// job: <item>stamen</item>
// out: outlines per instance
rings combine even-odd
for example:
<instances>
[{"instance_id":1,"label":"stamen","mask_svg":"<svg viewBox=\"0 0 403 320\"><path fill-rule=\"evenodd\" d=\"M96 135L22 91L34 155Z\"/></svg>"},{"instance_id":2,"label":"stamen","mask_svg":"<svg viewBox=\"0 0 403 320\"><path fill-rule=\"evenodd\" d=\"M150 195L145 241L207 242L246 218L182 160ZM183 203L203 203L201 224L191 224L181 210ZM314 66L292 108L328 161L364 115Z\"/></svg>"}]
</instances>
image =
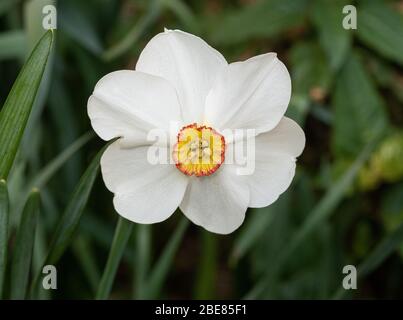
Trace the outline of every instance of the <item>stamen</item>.
<instances>
[{"instance_id":1,"label":"stamen","mask_svg":"<svg viewBox=\"0 0 403 320\"><path fill-rule=\"evenodd\" d=\"M178 134L178 140L174 148L173 155L177 168L186 175L194 175L198 177L211 175L217 170L224 161L225 147L225 141L224 137L212 128L204 126L197 126L197 124L192 124L182 128Z\"/></svg>"}]
</instances>

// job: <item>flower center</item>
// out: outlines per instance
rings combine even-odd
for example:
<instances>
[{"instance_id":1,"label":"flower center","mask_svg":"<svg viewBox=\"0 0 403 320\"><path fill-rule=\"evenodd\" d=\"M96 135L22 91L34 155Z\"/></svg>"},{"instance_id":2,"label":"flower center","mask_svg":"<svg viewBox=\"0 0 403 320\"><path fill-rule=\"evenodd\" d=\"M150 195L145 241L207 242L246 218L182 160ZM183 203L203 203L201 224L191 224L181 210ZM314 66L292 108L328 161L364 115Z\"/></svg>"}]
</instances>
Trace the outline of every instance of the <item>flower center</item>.
<instances>
[{"instance_id":1,"label":"flower center","mask_svg":"<svg viewBox=\"0 0 403 320\"><path fill-rule=\"evenodd\" d=\"M184 127L179 131L177 138L177 142L174 147L173 156L176 166L180 171L189 176L194 175L198 177L211 175L217 170L224 161L225 147L225 140L223 136L210 127L203 126L199 126L195 123Z\"/></svg>"}]
</instances>

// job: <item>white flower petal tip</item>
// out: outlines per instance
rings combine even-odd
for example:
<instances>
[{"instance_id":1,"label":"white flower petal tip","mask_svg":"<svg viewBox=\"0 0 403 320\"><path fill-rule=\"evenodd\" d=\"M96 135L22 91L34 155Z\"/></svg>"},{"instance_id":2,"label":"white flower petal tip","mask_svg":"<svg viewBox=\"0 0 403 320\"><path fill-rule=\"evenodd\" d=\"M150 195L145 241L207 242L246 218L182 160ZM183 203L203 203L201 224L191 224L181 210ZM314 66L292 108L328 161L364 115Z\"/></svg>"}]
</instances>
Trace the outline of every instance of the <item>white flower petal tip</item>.
<instances>
[{"instance_id":1,"label":"white flower petal tip","mask_svg":"<svg viewBox=\"0 0 403 320\"><path fill-rule=\"evenodd\" d=\"M88 114L95 132L104 140L119 138L108 147L101 159L101 173L106 186L114 195L113 203L116 210L123 217L137 223L151 224L164 221L179 207L187 218L196 224L213 233L226 234L232 233L242 225L248 207L263 207L272 204L290 185L295 174L297 157L301 154L305 146L305 134L298 124L284 116L291 96L291 78L286 66L279 60L276 53L262 54L243 61L228 64L223 56L199 37L182 31L165 29L151 39L140 55L135 70L125 70L113 72L100 79L88 101ZM240 174L245 166L229 157L240 141L246 146L253 145L253 156L247 155L246 162L253 159L253 170ZM148 139L153 130L164 133L166 138L157 141ZM252 130L252 135L236 136L231 132Z\"/></svg>"}]
</instances>

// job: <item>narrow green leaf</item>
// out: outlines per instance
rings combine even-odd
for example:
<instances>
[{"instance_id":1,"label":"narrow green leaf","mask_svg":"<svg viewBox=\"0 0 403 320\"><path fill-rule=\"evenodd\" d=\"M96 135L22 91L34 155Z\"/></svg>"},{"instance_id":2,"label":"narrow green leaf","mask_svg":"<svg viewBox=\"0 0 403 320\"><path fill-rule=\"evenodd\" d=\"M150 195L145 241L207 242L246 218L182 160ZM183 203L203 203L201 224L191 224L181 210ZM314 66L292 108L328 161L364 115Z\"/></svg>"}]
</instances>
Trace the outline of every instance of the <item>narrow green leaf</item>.
<instances>
[{"instance_id":1,"label":"narrow green leaf","mask_svg":"<svg viewBox=\"0 0 403 320\"><path fill-rule=\"evenodd\" d=\"M70 243L80 221L82 214L99 171L100 159L107 146L103 147L93 159L89 166L81 178L59 222L53 237L45 264L56 264L59 259L62 255L67 247Z\"/></svg>"},{"instance_id":2,"label":"narrow green leaf","mask_svg":"<svg viewBox=\"0 0 403 320\"><path fill-rule=\"evenodd\" d=\"M267 229L273 220L275 213L276 204L263 209L251 209L248 214L249 220L239 236L235 241L232 252L230 256L230 264L235 265L246 253L253 245L256 241Z\"/></svg>"},{"instance_id":3,"label":"narrow green leaf","mask_svg":"<svg viewBox=\"0 0 403 320\"><path fill-rule=\"evenodd\" d=\"M261 38L272 37L282 32L302 24L304 20L304 15L307 11L309 1L303 0L286 1L282 0L272 0L268 1L259 1L254 4L248 5L236 11L231 12L225 15L221 15L217 16L215 23L209 23L209 31L211 40L216 43L221 44L236 44L252 38Z\"/></svg>"},{"instance_id":4,"label":"narrow green leaf","mask_svg":"<svg viewBox=\"0 0 403 320\"><path fill-rule=\"evenodd\" d=\"M25 2L23 6L24 27L26 32L28 49L31 51L39 40L43 35L46 31L43 26L43 21L45 17L43 10L45 6L50 5L55 6L55 0L31 0Z\"/></svg>"},{"instance_id":5,"label":"narrow green leaf","mask_svg":"<svg viewBox=\"0 0 403 320\"><path fill-rule=\"evenodd\" d=\"M133 296L139 299L144 299L147 285L146 280L147 279L150 262L151 250L151 225L146 225L138 224L136 229L135 246L135 250L136 258L133 265L135 271L134 286Z\"/></svg>"},{"instance_id":6,"label":"narrow green leaf","mask_svg":"<svg viewBox=\"0 0 403 320\"><path fill-rule=\"evenodd\" d=\"M351 47L352 39L352 32L343 28L342 22L344 17L342 8L350 2L347 0L316 0L312 6L313 20L319 35L319 41L325 52L329 60L332 69L337 70L341 65L345 59Z\"/></svg>"},{"instance_id":7,"label":"narrow green leaf","mask_svg":"<svg viewBox=\"0 0 403 320\"><path fill-rule=\"evenodd\" d=\"M71 242L74 234L80 221L82 214L99 171L100 159L104 151L108 145L101 149L93 159L81 178L57 226L49 248L49 251L45 260L44 265L48 265L50 264L55 265L66 249ZM33 297L37 293L40 277L41 274L38 274L31 288L31 294Z\"/></svg>"},{"instance_id":8,"label":"narrow green leaf","mask_svg":"<svg viewBox=\"0 0 403 320\"><path fill-rule=\"evenodd\" d=\"M393 10L389 4L383 1L369 1L362 1L360 7L357 9L358 13L357 35L360 40L383 56L402 65L403 65L403 17L397 10Z\"/></svg>"},{"instance_id":9,"label":"narrow green leaf","mask_svg":"<svg viewBox=\"0 0 403 320\"><path fill-rule=\"evenodd\" d=\"M211 233L201 229L202 235L201 248L202 252L201 254L198 273L196 282L195 291L195 299L214 299L216 279L217 257L217 235Z\"/></svg>"},{"instance_id":10,"label":"narrow green leaf","mask_svg":"<svg viewBox=\"0 0 403 320\"><path fill-rule=\"evenodd\" d=\"M89 238L80 234L74 240L72 247L78 263L80 264L84 272L86 278L94 293L96 292L98 284L100 280L100 273L97 266L93 248L92 244Z\"/></svg>"},{"instance_id":11,"label":"narrow green leaf","mask_svg":"<svg viewBox=\"0 0 403 320\"><path fill-rule=\"evenodd\" d=\"M35 237L35 233L40 206L40 195L38 190L34 188L25 206L21 219L20 225L17 232L11 270L11 293L10 295L11 299L25 299L27 290L30 272L33 248Z\"/></svg>"},{"instance_id":12,"label":"narrow green leaf","mask_svg":"<svg viewBox=\"0 0 403 320\"><path fill-rule=\"evenodd\" d=\"M0 3L0 16L5 13L13 7L15 5L22 0L2 0Z\"/></svg>"},{"instance_id":13,"label":"narrow green leaf","mask_svg":"<svg viewBox=\"0 0 403 320\"><path fill-rule=\"evenodd\" d=\"M292 79L293 89L292 98L286 115L295 120L301 125L303 125L306 116L312 103L311 92L313 89L318 90L323 93L325 97L332 82L332 71L326 57L324 50L316 43L307 41L309 42L300 42L293 46L290 51L290 58L291 66L290 70Z\"/></svg>"},{"instance_id":14,"label":"narrow green leaf","mask_svg":"<svg viewBox=\"0 0 403 320\"><path fill-rule=\"evenodd\" d=\"M370 142L362 151L355 161L339 180L331 187L318 204L307 216L307 217L303 224L291 238L286 247L281 250L277 259L271 268L268 268L266 273L263 276L246 296L247 299L256 299L266 288L270 283L273 277L279 272L290 257L301 244L303 244L306 238L325 221L326 221L335 210L337 206L342 200L346 192L353 182L359 171L368 158L378 142L379 136L378 138Z\"/></svg>"},{"instance_id":15,"label":"narrow green leaf","mask_svg":"<svg viewBox=\"0 0 403 320\"><path fill-rule=\"evenodd\" d=\"M25 188L24 194L20 196L23 199L27 199L29 192L34 186L40 189L44 188L48 182L55 174L71 157L75 155L80 148L81 148L95 136L92 132L87 132L62 151L62 152L40 170L29 182L27 188ZM23 203L20 207L17 207L17 212L21 212Z\"/></svg>"},{"instance_id":16,"label":"narrow green leaf","mask_svg":"<svg viewBox=\"0 0 403 320\"><path fill-rule=\"evenodd\" d=\"M27 159L32 163L32 159L35 159L37 153L37 149L32 143L32 137L38 129L38 122L45 106L48 96L51 81L53 66L53 55L51 51L47 60L47 64L45 68L39 88L38 88L31 114L27 123L24 136L21 142L21 149ZM23 10L24 26L27 42L27 46L28 50L26 55L34 48L36 44L43 36L46 32L46 30L43 26L43 22L45 18L45 14L43 12L44 8L49 5L55 6L55 0L30 0L23 3Z\"/></svg>"},{"instance_id":17,"label":"narrow green leaf","mask_svg":"<svg viewBox=\"0 0 403 320\"><path fill-rule=\"evenodd\" d=\"M7 263L8 241L8 236L9 214L9 199L7 187L5 180L0 180L0 301L3 297L5 275Z\"/></svg>"},{"instance_id":18,"label":"narrow green leaf","mask_svg":"<svg viewBox=\"0 0 403 320\"><path fill-rule=\"evenodd\" d=\"M96 299L101 300L109 299L108 298L110 294L117 269L121 260L122 256L129 238L131 234L133 223L127 220L122 217L119 217L114 237L104 272L101 279L96 296Z\"/></svg>"},{"instance_id":19,"label":"narrow green leaf","mask_svg":"<svg viewBox=\"0 0 403 320\"><path fill-rule=\"evenodd\" d=\"M155 299L159 294L173 261L175 255L189 223L189 221L184 217L183 216L173 235L165 247L162 254L152 270L150 276L148 280L147 292L146 299Z\"/></svg>"},{"instance_id":20,"label":"narrow green leaf","mask_svg":"<svg viewBox=\"0 0 403 320\"><path fill-rule=\"evenodd\" d=\"M58 23L60 29L84 48L90 52L97 55L101 54L103 50L102 42L95 27L85 10L79 6L84 1L58 1Z\"/></svg>"},{"instance_id":21,"label":"narrow green leaf","mask_svg":"<svg viewBox=\"0 0 403 320\"><path fill-rule=\"evenodd\" d=\"M128 51L138 40L143 33L156 21L159 16L161 12L161 0L151 0L149 3L148 9L145 15L143 15L140 19L117 44L114 45L110 48L105 51L102 56L104 60L109 61L114 59L122 55Z\"/></svg>"},{"instance_id":22,"label":"narrow green leaf","mask_svg":"<svg viewBox=\"0 0 403 320\"><path fill-rule=\"evenodd\" d=\"M388 125L388 121L384 104L376 89L371 81L358 56L356 54L351 56L341 70L340 74L337 78L336 87L333 100L334 121L333 140L333 146L337 155L351 157L355 157L359 151L370 141L376 136L385 131Z\"/></svg>"},{"instance_id":23,"label":"narrow green leaf","mask_svg":"<svg viewBox=\"0 0 403 320\"><path fill-rule=\"evenodd\" d=\"M374 270L400 246L403 242L403 224L401 224L393 233L385 237L374 249L362 263L358 266L357 271L357 275L359 279L364 277L368 275ZM333 297L333 299L340 299L347 293L344 288L340 287Z\"/></svg>"},{"instance_id":24,"label":"narrow green leaf","mask_svg":"<svg viewBox=\"0 0 403 320\"><path fill-rule=\"evenodd\" d=\"M7 59L11 59L15 58L22 59L25 57L26 47L26 37L24 32L20 30L11 30L13 31L4 32L0 34L0 60Z\"/></svg>"},{"instance_id":25,"label":"narrow green leaf","mask_svg":"<svg viewBox=\"0 0 403 320\"><path fill-rule=\"evenodd\" d=\"M50 162L38 172L35 176L31 181L31 185L34 185L41 188L47 184L47 183L60 168L81 148L93 138L94 134L91 132L87 132L79 138L66 148Z\"/></svg>"},{"instance_id":26,"label":"narrow green leaf","mask_svg":"<svg viewBox=\"0 0 403 320\"><path fill-rule=\"evenodd\" d=\"M39 42L21 71L11 90L3 107L0 113L0 177L7 178L15 157L31 111L42 77L50 51L53 39L53 31L48 31Z\"/></svg>"},{"instance_id":27,"label":"narrow green leaf","mask_svg":"<svg viewBox=\"0 0 403 320\"><path fill-rule=\"evenodd\" d=\"M177 17L185 26L188 31L197 34L200 32L200 26L198 23L197 19L194 14L186 3L182 0L160 0L164 7L172 11Z\"/></svg>"}]
</instances>

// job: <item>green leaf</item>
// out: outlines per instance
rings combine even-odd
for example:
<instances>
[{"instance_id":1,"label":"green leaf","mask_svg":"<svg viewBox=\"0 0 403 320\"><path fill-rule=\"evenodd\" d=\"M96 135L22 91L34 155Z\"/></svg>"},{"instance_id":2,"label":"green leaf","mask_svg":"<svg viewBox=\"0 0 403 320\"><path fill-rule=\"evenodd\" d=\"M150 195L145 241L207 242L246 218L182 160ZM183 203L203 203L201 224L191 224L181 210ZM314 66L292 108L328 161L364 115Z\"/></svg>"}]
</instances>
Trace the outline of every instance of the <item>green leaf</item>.
<instances>
[{"instance_id":1,"label":"green leaf","mask_svg":"<svg viewBox=\"0 0 403 320\"><path fill-rule=\"evenodd\" d=\"M149 2L147 12L140 18L120 41L109 48L104 52L102 56L105 61L110 61L122 55L132 48L133 46L143 34L157 19L160 15L161 11L161 0L151 0Z\"/></svg>"},{"instance_id":2,"label":"green leaf","mask_svg":"<svg viewBox=\"0 0 403 320\"><path fill-rule=\"evenodd\" d=\"M20 225L17 232L11 270L11 293L10 295L11 299L25 299L30 272L32 255L35 236L35 232L40 206L40 195L38 190L34 189L31 193L25 206L21 219Z\"/></svg>"},{"instance_id":3,"label":"green leaf","mask_svg":"<svg viewBox=\"0 0 403 320\"><path fill-rule=\"evenodd\" d=\"M279 272L290 257L300 245L304 243L305 239L324 222L326 221L335 210L337 206L342 200L346 192L353 182L359 171L368 158L378 142L379 137L367 144L355 161L339 180L332 186L313 210L308 215L301 227L296 232L281 251L271 269L269 267L268 270L247 295L247 299L256 299L265 289L270 283L273 277Z\"/></svg>"},{"instance_id":4,"label":"green leaf","mask_svg":"<svg viewBox=\"0 0 403 320\"><path fill-rule=\"evenodd\" d=\"M230 264L233 265L237 263L248 251L254 244L257 240L267 229L273 220L277 207L276 203L266 208L258 209L250 209L248 216L249 220L246 222L246 226L242 229L241 233L235 241L232 252L230 258Z\"/></svg>"},{"instance_id":5,"label":"green leaf","mask_svg":"<svg viewBox=\"0 0 403 320\"><path fill-rule=\"evenodd\" d=\"M53 39L53 31L48 31L39 42L21 71L10 92L0 114L0 177L7 178L17 152L27 122L38 90L50 51Z\"/></svg>"},{"instance_id":6,"label":"green leaf","mask_svg":"<svg viewBox=\"0 0 403 320\"><path fill-rule=\"evenodd\" d=\"M81 178L56 228L45 264L56 264L70 243L80 221L82 214L99 171L100 159L104 151L108 145L107 145L99 151L90 164Z\"/></svg>"},{"instance_id":7,"label":"green leaf","mask_svg":"<svg viewBox=\"0 0 403 320\"><path fill-rule=\"evenodd\" d=\"M109 254L106 266L100 282L96 296L96 299L101 300L108 299L111 291L116 272L120 262L128 240L131 234L133 222L127 220L122 217L119 217L114 237L111 248Z\"/></svg>"},{"instance_id":8,"label":"green leaf","mask_svg":"<svg viewBox=\"0 0 403 320\"><path fill-rule=\"evenodd\" d=\"M45 16L43 12L44 6L51 5L55 6L55 0L31 0L24 3L23 9L24 19L24 26L26 33L28 49L31 51L39 40L43 35L46 31L43 26L43 20Z\"/></svg>"},{"instance_id":9,"label":"green leaf","mask_svg":"<svg viewBox=\"0 0 403 320\"><path fill-rule=\"evenodd\" d=\"M146 281L148 273L150 263L151 249L151 225L146 225L138 224L136 229L135 250L136 258L133 265L135 271L134 286L133 296L139 299L144 299L147 285Z\"/></svg>"},{"instance_id":10,"label":"green leaf","mask_svg":"<svg viewBox=\"0 0 403 320\"><path fill-rule=\"evenodd\" d=\"M160 0L163 6L168 9L171 10L184 25L186 27L187 31L196 34L200 33L200 26L194 14L188 5L182 0Z\"/></svg>"},{"instance_id":11,"label":"green leaf","mask_svg":"<svg viewBox=\"0 0 403 320\"><path fill-rule=\"evenodd\" d=\"M385 237L374 249L362 263L358 266L357 271L357 275L359 279L360 279L370 274L374 270L400 246L403 242L403 224L401 224L393 233ZM334 294L333 299L340 299L348 292L342 287Z\"/></svg>"},{"instance_id":12,"label":"green leaf","mask_svg":"<svg viewBox=\"0 0 403 320\"><path fill-rule=\"evenodd\" d=\"M357 9L358 13L358 17L357 34L359 39L368 46L383 56L402 65L403 65L403 16L389 6L389 4L382 1L362 1L360 7Z\"/></svg>"},{"instance_id":13,"label":"green leaf","mask_svg":"<svg viewBox=\"0 0 403 320\"><path fill-rule=\"evenodd\" d=\"M25 56L26 48L26 37L24 32L20 30L13 30L11 31L4 32L0 34L0 60L17 58L22 60Z\"/></svg>"},{"instance_id":14,"label":"green leaf","mask_svg":"<svg viewBox=\"0 0 403 320\"><path fill-rule=\"evenodd\" d=\"M358 151L362 149L368 142L372 140L387 128L388 121L384 104L382 100L371 81L358 56L353 54L348 60L341 70L341 72L337 79L333 102L332 100L334 114L333 146L337 155L340 155L352 157L356 156Z\"/></svg>"},{"instance_id":15,"label":"green leaf","mask_svg":"<svg viewBox=\"0 0 403 320\"><path fill-rule=\"evenodd\" d=\"M330 63L332 69L336 70L341 66L347 55L351 47L352 39L352 32L343 28L342 22L344 17L343 12L343 7L348 4L348 0L316 0L312 6L313 20L319 35L319 42L325 51Z\"/></svg>"},{"instance_id":16,"label":"green leaf","mask_svg":"<svg viewBox=\"0 0 403 320\"><path fill-rule=\"evenodd\" d=\"M8 236L9 214L9 199L7 187L5 180L0 180L0 301L3 297L5 275L7 263L8 241Z\"/></svg>"},{"instance_id":17,"label":"green leaf","mask_svg":"<svg viewBox=\"0 0 403 320\"><path fill-rule=\"evenodd\" d=\"M68 204L57 226L52 240L49 249L47 256L43 265L56 264L70 243L81 219L83 211L87 202L94 183L99 171L100 159L104 151L108 145L101 149L93 159L78 183ZM41 273L38 274L31 288L31 296L35 296L37 292Z\"/></svg>"},{"instance_id":18,"label":"green leaf","mask_svg":"<svg viewBox=\"0 0 403 320\"><path fill-rule=\"evenodd\" d=\"M301 42L292 47L290 51L291 73L293 89L291 101L286 115L295 120L302 125L311 105L311 98L310 94L313 89L320 90L326 96L331 85L333 74L324 52L322 48L318 44L311 42Z\"/></svg>"},{"instance_id":19,"label":"green leaf","mask_svg":"<svg viewBox=\"0 0 403 320\"><path fill-rule=\"evenodd\" d=\"M81 1L59 1L58 13L59 11L58 20L58 28L61 30L87 50L92 53L98 55L102 53L103 49L102 43L91 20L84 9L80 7L80 4L85 3Z\"/></svg>"},{"instance_id":20,"label":"green leaf","mask_svg":"<svg viewBox=\"0 0 403 320\"><path fill-rule=\"evenodd\" d=\"M285 1L283 0L269 0L267 1L259 1L255 4L252 4L238 10L222 15L217 16L215 23L210 23L210 38L213 42L224 45L232 44L236 44L252 38L267 38L272 37L292 28L299 26L303 23L307 9L308 1L304 0Z\"/></svg>"},{"instance_id":21,"label":"green leaf","mask_svg":"<svg viewBox=\"0 0 403 320\"><path fill-rule=\"evenodd\" d=\"M319 87L325 91L329 89L331 82L332 72L328 63L327 63L325 54L322 48L317 44L313 42L303 42L292 47L290 51L291 74L293 85L293 90L296 94L309 95L311 89L315 87Z\"/></svg>"},{"instance_id":22,"label":"green leaf","mask_svg":"<svg viewBox=\"0 0 403 320\"><path fill-rule=\"evenodd\" d=\"M72 245L72 248L77 260L77 263L80 264L84 272L86 278L91 288L94 293L96 292L98 284L100 280L100 273L97 266L94 252L93 247L91 243L89 238L81 234L79 234L75 239Z\"/></svg>"},{"instance_id":23,"label":"green leaf","mask_svg":"<svg viewBox=\"0 0 403 320\"><path fill-rule=\"evenodd\" d=\"M0 16L5 13L9 10L15 5L22 0L2 0L0 3Z\"/></svg>"},{"instance_id":24,"label":"green leaf","mask_svg":"<svg viewBox=\"0 0 403 320\"><path fill-rule=\"evenodd\" d=\"M202 249L196 283L195 288L195 299L214 299L216 279L217 257L217 235L201 229L202 236L201 247Z\"/></svg>"},{"instance_id":25,"label":"green leaf","mask_svg":"<svg viewBox=\"0 0 403 320\"><path fill-rule=\"evenodd\" d=\"M79 138L66 148L50 162L37 173L31 181L30 184L41 188L47 184L47 183L54 175L73 155L94 137L93 132L87 132Z\"/></svg>"},{"instance_id":26,"label":"green leaf","mask_svg":"<svg viewBox=\"0 0 403 320\"><path fill-rule=\"evenodd\" d=\"M158 296L160 292L173 261L175 255L189 223L189 221L183 216L180 222L171 238L165 247L162 254L151 272L148 282L146 298L149 299L154 299Z\"/></svg>"}]
</instances>

